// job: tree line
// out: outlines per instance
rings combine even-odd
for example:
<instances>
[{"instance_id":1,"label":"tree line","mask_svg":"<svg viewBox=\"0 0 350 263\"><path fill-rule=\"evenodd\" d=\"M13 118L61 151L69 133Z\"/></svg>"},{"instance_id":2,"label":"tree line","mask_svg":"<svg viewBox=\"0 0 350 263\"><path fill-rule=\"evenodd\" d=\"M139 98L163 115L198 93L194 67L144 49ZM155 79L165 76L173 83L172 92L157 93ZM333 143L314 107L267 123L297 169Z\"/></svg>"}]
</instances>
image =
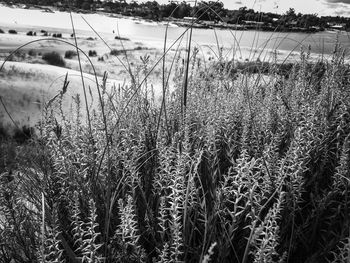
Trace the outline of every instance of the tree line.
<instances>
[{"instance_id":1,"label":"tree line","mask_svg":"<svg viewBox=\"0 0 350 263\"><path fill-rule=\"evenodd\" d=\"M188 3L184 1L171 1L167 4L160 4L155 1L148 1L140 3L135 1L129 3L124 0L64 0L60 1L54 0L13 0L12 3L39 5L57 6L63 9L73 8L75 9L92 11L101 10L128 16L136 16L157 21L170 17L180 19L187 17L196 17L198 22L203 21L223 22L229 24L244 24L252 21L282 29L295 28L307 28L318 27L320 30L329 28L336 25L341 29L347 30L350 29L350 19L346 17L336 16L319 16L316 14L304 14L298 13L292 8L283 14L278 14L270 12L258 12L252 9L246 7L242 7L236 10L230 10L225 8L222 2L212 1L205 1L199 2L196 6L192 6Z\"/></svg>"}]
</instances>

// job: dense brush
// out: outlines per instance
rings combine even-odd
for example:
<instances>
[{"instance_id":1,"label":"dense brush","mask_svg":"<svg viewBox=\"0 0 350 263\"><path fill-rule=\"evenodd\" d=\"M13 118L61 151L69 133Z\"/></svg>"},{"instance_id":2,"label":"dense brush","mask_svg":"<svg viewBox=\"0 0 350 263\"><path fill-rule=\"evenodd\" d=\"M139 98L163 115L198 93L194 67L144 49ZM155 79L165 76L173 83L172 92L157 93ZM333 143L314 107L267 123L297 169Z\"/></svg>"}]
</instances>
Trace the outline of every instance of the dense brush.
<instances>
[{"instance_id":1,"label":"dense brush","mask_svg":"<svg viewBox=\"0 0 350 263\"><path fill-rule=\"evenodd\" d=\"M63 92L58 95L55 102L47 105L44 112L44 120L38 127L37 136L17 147L16 154L7 150L9 143L2 140L0 158L5 165L17 172L1 174L0 197L0 262L113 262L326 262L349 262L349 229L350 137L349 68L340 49L338 45L332 60L312 63L307 52L301 51L300 61L291 68L288 75L280 73L278 64L271 64L268 70L240 73L234 70L232 63L219 56L219 61L204 63L197 55L197 49L186 66L180 60L173 75L174 92L165 92L161 111L149 81L139 81L140 76L148 76L149 60L145 57L129 86L109 89L102 85L99 107L92 110L87 122L79 96L75 98L74 109L69 116L65 115L60 102L66 96ZM310 68L319 73L318 78L310 74ZM14 155L15 164L8 159Z\"/></svg>"}]
</instances>

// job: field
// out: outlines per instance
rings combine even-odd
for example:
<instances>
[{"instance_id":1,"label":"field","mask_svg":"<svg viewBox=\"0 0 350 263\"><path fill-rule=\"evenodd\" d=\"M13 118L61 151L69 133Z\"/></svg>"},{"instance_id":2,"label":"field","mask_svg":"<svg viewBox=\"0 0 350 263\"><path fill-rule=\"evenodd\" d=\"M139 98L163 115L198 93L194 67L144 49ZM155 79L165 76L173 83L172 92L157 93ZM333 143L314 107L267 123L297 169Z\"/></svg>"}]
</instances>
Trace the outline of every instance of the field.
<instances>
[{"instance_id":1,"label":"field","mask_svg":"<svg viewBox=\"0 0 350 263\"><path fill-rule=\"evenodd\" d=\"M115 46L110 49L94 36L88 40L86 35L72 37L66 32L62 39L77 41L79 47L86 52L94 49L98 56L91 56L92 66L85 56L76 57L74 46L67 48L55 38L45 42L39 47L27 47L14 54L0 70L1 104L10 114L1 111L3 122L0 133L0 263L17 262L235 262L287 262L348 262L350 258L350 78L350 71L343 48L336 42L332 56L315 61L308 49L301 49L297 61L282 63L276 59L266 63L259 61L245 63L229 60L218 46L212 57L202 56L198 47L175 48L167 53L127 40L113 42ZM13 51L16 37L6 34L3 44L3 60ZM63 66L46 65L64 58L69 49L73 58L65 58ZM46 60L44 53L58 52ZM8 131L6 127L13 125L14 131ZM192 38L188 30L188 42ZM119 59L119 65L111 64ZM86 80L81 82L81 73Z\"/></svg>"}]
</instances>

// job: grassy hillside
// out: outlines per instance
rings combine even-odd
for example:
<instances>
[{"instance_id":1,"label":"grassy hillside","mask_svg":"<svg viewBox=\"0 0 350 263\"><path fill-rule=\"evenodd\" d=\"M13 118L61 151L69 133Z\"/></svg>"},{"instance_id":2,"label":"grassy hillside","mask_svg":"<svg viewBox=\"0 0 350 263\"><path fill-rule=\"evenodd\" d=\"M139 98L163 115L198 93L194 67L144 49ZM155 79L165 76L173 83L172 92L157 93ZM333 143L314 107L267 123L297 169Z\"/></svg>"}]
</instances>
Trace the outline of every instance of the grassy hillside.
<instances>
[{"instance_id":1,"label":"grassy hillside","mask_svg":"<svg viewBox=\"0 0 350 263\"><path fill-rule=\"evenodd\" d=\"M155 100L152 86L147 79L152 67L146 57L141 58L142 66L134 69L128 86L106 90L106 76L100 84L95 100L99 102L99 106L86 112L84 96L76 96L71 111L53 109L53 103L46 103L43 109L43 121L37 126L35 136L27 132L28 139L15 141L3 136L0 153L1 170L0 197L0 262L148 262L328 262L348 262L350 242L349 229L350 131L349 66L345 64L342 49L337 45L333 57L315 64L310 62L308 52L301 52L299 61L282 74L279 64L256 64L254 71L239 68L219 55L217 59L206 63L199 57L196 49L177 57L172 68L164 68L162 73L163 93L161 104ZM55 107L60 108L67 94L65 81L60 93L55 98ZM171 71L173 92L169 92L168 75Z\"/></svg>"}]
</instances>

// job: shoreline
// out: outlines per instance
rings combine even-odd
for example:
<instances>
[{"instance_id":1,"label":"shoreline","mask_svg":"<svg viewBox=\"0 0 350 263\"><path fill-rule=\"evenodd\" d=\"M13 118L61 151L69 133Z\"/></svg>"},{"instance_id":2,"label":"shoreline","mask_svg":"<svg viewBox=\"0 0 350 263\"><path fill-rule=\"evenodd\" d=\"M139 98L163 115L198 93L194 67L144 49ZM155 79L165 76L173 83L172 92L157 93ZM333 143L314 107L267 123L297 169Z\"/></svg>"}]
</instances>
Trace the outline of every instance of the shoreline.
<instances>
[{"instance_id":1,"label":"shoreline","mask_svg":"<svg viewBox=\"0 0 350 263\"><path fill-rule=\"evenodd\" d=\"M304 34L317 33L326 31L339 32L349 32L345 30L333 30L329 28L321 28L313 27L307 28L299 27L277 26L270 25L266 24L259 24L258 22L254 24L231 24L224 22L202 21L194 22L188 19L180 19L169 17L164 18L160 20L156 20L148 19L143 17L135 16L130 16L119 13L114 13L106 11L98 10L93 11L91 10L84 10L78 9L68 10L70 9L54 6L42 6L27 4L13 4L11 5L6 3L0 2L0 7L3 6L11 8L25 9L30 10L39 10L43 12L51 13L60 12L67 12L71 11L75 13L82 14L96 14L105 15L113 18L130 19L135 21L139 21L145 23L153 23L172 26L183 27L190 27L202 29L220 29L225 30L248 31L256 31L286 33L306 33Z\"/></svg>"}]
</instances>

